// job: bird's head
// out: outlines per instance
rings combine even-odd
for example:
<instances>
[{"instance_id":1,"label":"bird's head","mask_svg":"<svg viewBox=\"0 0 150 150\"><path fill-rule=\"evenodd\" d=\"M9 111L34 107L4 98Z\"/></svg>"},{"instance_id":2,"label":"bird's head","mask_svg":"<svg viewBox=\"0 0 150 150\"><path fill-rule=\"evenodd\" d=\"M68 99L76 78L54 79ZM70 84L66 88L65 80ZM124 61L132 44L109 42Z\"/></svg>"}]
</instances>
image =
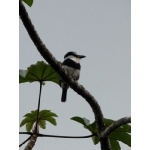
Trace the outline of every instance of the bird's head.
<instances>
[{"instance_id":1,"label":"bird's head","mask_svg":"<svg viewBox=\"0 0 150 150\"><path fill-rule=\"evenodd\" d=\"M87 57L86 56L77 54L76 52L71 51L67 53L64 57L64 59L71 59L77 63L81 62L80 61L80 59Z\"/></svg>"},{"instance_id":2,"label":"bird's head","mask_svg":"<svg viewBox=\"0 0 150 150\"><path fill-rule=\"evenodd\" d=\"M87 56L77 54L76 52L70 51L72 52L68 52L64 57L64 59L70 58L71 59L75 58L75 59L79 60L86 57Z\"/></svg>"}]
</instances>

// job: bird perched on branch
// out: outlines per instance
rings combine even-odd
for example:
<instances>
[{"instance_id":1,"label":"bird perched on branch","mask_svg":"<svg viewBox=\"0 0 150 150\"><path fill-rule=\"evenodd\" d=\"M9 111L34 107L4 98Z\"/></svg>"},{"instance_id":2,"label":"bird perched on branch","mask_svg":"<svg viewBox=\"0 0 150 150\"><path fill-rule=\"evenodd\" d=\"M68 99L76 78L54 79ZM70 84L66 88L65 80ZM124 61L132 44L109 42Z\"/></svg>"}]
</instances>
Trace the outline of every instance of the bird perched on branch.
<instances>
[{"instance_id":1,"label":"bird perched on branch","mask_svg":"<svg viewBox=\"0 0 150 150\"><path fill-rule=\"evenodd\" d=\"M85 57L87 57L83 55L79 55L75 52L68 52L64 57L64 62L63 60L62 66L73 79L77 81L79 79L80 75L80 68L81 70L80 60ZM61 79L60 80L60 85L62 88L62 94L61 101L64 102L66 101L67 93L68 87L69 89L69 85L66 83Z\"/></svg>"}]
</instances>

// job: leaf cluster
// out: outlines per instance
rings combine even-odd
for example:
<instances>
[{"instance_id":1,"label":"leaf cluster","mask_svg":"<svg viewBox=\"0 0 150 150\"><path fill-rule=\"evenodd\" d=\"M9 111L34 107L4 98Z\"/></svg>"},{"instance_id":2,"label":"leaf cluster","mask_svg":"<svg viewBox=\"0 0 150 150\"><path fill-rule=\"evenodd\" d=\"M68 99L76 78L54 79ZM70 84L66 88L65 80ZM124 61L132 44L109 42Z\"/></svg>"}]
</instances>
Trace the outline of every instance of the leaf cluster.
<instances>
[{"instance_id":1,"label":"leaf cluster","mask_svg":"<svg viewBox=\"0 0 150 150\"><path fill-rule=\"evenodd\" d=\"M38 121L38 125L43 129L47 128L46 127L46 121L47 121L52 124L56 126L57 125L56 121L54 117L57 117L57 115L49 110L41 110L39 113ZM26 131L28 132L32 131L30 130L33 129L34 122L35 124L37 120L37 110L33 110L35 111L31 111L31 113L28 113L23 116L25 117L20 124L20 127L24 126L25 124L26 126Z\"/></svg>"},{"instance_id":2,"label":"leaf cluster","mask_svg":"<svg viewBox=\"0 0 150 150\"><path fill-rule=\"evenodd\" d=\"M33 64L26 69L28 70L19 70L19 83L34 82L39 82L43 84L46 82L44 81L49 81L59 84L59 80L60 78L57 72L49 65L42 61L39 61L35 64ZM26 130L27 132L31 131L32 128L33 130L33 125L37 122L40 128L44 129L46 128L46 121L47 121L52 124L55 125L57 124L55 118L53 117L57 117L57 115L49 110L42 110L39 112L38 119L37 118L37 110L35 110L30 113L25 114L24 117L25 117L20 124L20 128L21 127L25 125L26 126ZM130 136L131 130L131 126L127 124L119 127L112 132L110 133L109 137L112 150L121 150L121 148L119 142L120 141L129 146L131 146L131 134ZM73 120L83 125L85 129L89 130L93 135L92 140L95 145L99 143L98 133L97 126L95 120L94 122L90 124L90 122L88 119L75 116L77 117L70 118ZM109 119L104 119L104 121L106 128L116 121Z\"/></svg>"},{"instance_id":3,"label":"leaf cluster","mask_svg":"<svg viewBox=\"0 0 150 150\"><path fill-rule=\"evenodd\" d=\"M125 125L123 125L114 130L109 136L111 146L112 150L121 150L121 148L119 142L120 141L124 143L125 144L126 144L131 147L131 134L130 136L131 130L131 126L127 124ZM70 119L73 120L81 124L94 135L92 138L93 142L95 145L99 143L99 139L97 135L98 132L95 120L94 122L90 124L90 121L88 119L84 118L82 118L77 116ZM115 122L114 120L108 119L104 119L104 121L106 128L111 125L111 124Z\"/></svg>"},{"instance_id":4,"label":"leaf cluster","mask_svg":"<svg viewBox=\"0 0 150 150\"><path fill-rule=\"evenodd\" d=\"M39 61L35 64L33 64L26 69L28 70L19 70L19 83L32 82L42 82L44 85L45 81L51 81L55 83L59 84L59 76L57 72L49 65L42 61Z\"/></svg>"}]
</instances>

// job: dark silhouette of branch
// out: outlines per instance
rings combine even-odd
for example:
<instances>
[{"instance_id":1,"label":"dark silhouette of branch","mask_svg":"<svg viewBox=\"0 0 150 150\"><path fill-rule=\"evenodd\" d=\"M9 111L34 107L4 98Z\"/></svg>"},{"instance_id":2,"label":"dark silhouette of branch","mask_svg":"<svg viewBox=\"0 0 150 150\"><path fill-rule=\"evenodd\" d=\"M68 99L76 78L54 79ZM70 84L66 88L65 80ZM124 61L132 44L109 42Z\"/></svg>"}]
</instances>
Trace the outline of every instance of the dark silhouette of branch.
<instances>
[{"instance_id":1,"label":"dark silhouette of branch","mask_svg":"<svg viewBox=\"0 0 150 150\"><path fill-rule=\"evenodd\" d=\"M20 17L30 37L37 48L37 49L42 56L54 69L69 86L76 92L80 95L88 102L92 109L94 113L98 129L98 137L100 138L101 136L101 131L102 133L105 129L105 127L103 119L103 115L100 107L98 103L94 97L81 85L73 80L72 78L68 76L66 71L62 68L60 64L53 56L46 47L38 35L32 23L24 6L22 2L22 0L19 0L19 11ZM101 147L101 150L111 150L109 139L106 137L100 139Z\"/></svg>"},{"instance_id":2,"label":"dark silhouette of branch","mask_svg":"<svg viewBox=\"0 0 150 150\"><path fill-rule=\"evenodd\" d=\"M62 136L50 135L40 134L37 136L42 137L48 137L61 138L89 138L95 136L94 134L85 136Z\"/></svg>"},{"instance_id":3,"label":"dark silhouette of branch","mask_svg":"<svg viewBox=\"0 0 150 150\"><path fill-rule=\"evenodd\" d=\"M128 123L131 123L131 117L125 117L123 118L122 118L116 121L106 128L105 131L104 130L101 134L101 138L108 137L108 135L112 132L117 128Z\"/></svg>"},{"instance_id":4,"label":"dark silhouette of branch","mask_svg":"<svg viewBox=\"0 0 150 150\"><path fill-rule=\"evenodd\" d=\"M29 139L30 141L31 136L29 136L26 140L19 145L20 148L23 144L25 144Z\"/></svg>"},{"instance_id":5,"label":"dark silhouette of branch","mask_svg":"<svg viewBox=\"0 0 150 150\"><path fill-rule=\"evenodd\" d=\"M37 112L37 116L35 128L35 129L36 134L38 130L39 116L40 107L41 97L42 85L42 81L40 81L40 85L39 96L38 105Z\"/></svg>"},{"instance_id":6,"label":"dark silhouette of branch","mask_svg":"<svg viewBox=\"0 0 150 150\"><path fill-rule=\"evenodd\" d=\"M60 138L89 138L94 136L97 134L93 134L85 136L66 136L52 135L48 135L39 133L39 134L36 135L39 137L47 137ZM31 135L34 133L30 132L19 132L19 134L27 134Z\"/></svg>"},{"instance_id":7,"label":"dark silhouette of branch","mask_svg":"<svg viewBox=\"0 0 150 150\"><path fill-rule=\"evenodd\" d=\"M19 134L25 134L32 135L34 133L30 132L19 132Z\"/></svg>"}]
</instances>

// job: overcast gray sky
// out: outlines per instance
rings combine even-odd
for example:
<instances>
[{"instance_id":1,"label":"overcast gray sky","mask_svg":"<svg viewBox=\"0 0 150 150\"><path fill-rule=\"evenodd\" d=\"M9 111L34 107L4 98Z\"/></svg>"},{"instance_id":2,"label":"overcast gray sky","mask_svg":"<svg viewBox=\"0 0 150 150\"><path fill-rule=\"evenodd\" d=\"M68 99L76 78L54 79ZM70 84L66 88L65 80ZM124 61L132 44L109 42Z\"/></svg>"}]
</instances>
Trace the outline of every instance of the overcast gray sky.
<instances>
[{"instance_id":1,"label":"overcast gray sky","mask_svg":"<svg viewBox=\"0 0 150 150\"><path fill-rule=\"evenodd\" d=\"M96 99L100 105L105 118L108 118L116 120L126 116L130 116L131 111L130 107L131 93L130 77L131 73L130 69L131 62L130 62L131 32L130 20L131 22L130 0L97 0L93 1L89 0L43 0L36 0L31 8L25 5L31 19L36 29L46 46L59 61L63 61L63 56L69 51L75 51L80 54L86 55L86 58L81 61L82 70L81 71L81 76L79 81ZM57 127L47 124L47 130L40 130L41 133L59 135L63 135L78 136L87 135L91 134L87 131L79 124L70 120L71 117L75 116L86 117L92 122L94 121L94 116L90 107L82 97L78 95L71 89L68 90L67 101L66 103L61 103L61 88L57 85L48 81L42 91L41 109L49 109L58 114L57 123L58 123ZM99 144L94 146L91 139L66 139L44 138L38 138L34 149L39 150L46 150L51 149L55 150L59 149L70 150L82 150L84 147L87 150L99 150ZM29 37L21 21L20 22L20 69L25 69L32 64L36 63L38 61L44 60L37 51L36 48ZM39 88L39 83L26 83L24 84L20 84L20 122L23 118L23 115L37 108L37 104ZM20 135L20 143L25 140L28 136ZM131 150L128 146L122 144L123 150ZM26 131L23 126L19 131ZM24 146L19 149L23 150Z\"/></svg>"}]
</instances>

